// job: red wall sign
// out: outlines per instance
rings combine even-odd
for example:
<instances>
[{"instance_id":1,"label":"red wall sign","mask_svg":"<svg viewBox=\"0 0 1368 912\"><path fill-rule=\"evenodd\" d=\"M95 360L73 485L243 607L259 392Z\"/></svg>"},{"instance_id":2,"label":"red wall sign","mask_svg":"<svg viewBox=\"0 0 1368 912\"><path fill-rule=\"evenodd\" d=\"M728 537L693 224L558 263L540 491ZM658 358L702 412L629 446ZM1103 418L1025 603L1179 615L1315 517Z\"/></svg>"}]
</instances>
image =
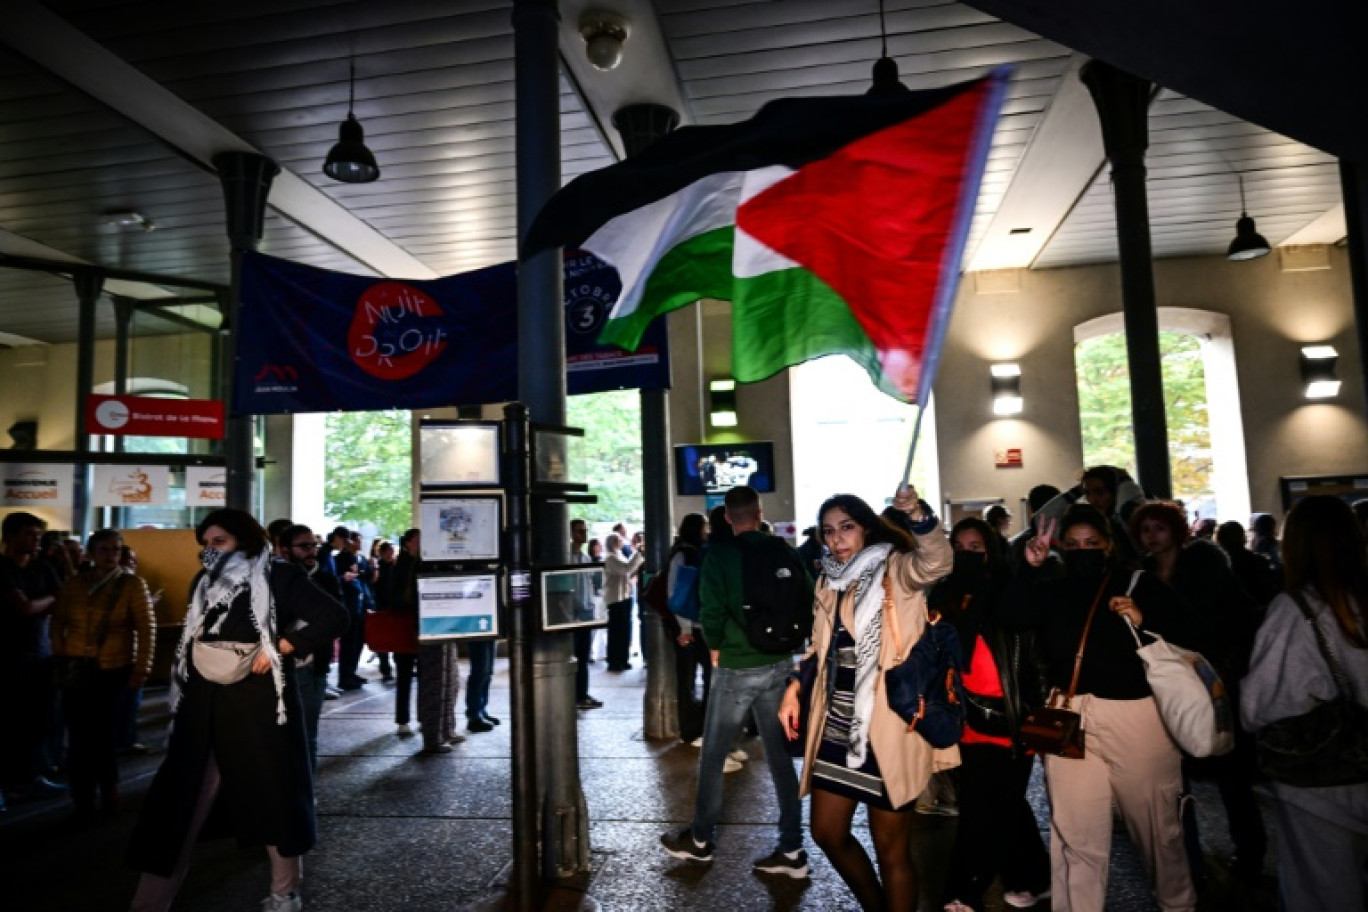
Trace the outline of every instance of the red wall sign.
<instances>
[{"instance_id":1,"label":"red wall sign","mask_svg":"<svg viewBox=\"0 0 1368 912\"><path fill-rule=\"evenodd\" d=\"M221 439L224 435L224 406L222 401L131 396L92 395L87 396L86 416L88 433L95 434Z\"/></svg>"},{"instance_id":2,"label":"red wall sign","mask_svg":"<svg viewBox=\"0 0 1368 912\"><path fill-rule=\"evenodd\" d=\"M999 468L1019 468L1023 467L1023 458L1022 449L1018 448L1011 448L995 452L995 466Z\"/></svg>"}]
</instances>

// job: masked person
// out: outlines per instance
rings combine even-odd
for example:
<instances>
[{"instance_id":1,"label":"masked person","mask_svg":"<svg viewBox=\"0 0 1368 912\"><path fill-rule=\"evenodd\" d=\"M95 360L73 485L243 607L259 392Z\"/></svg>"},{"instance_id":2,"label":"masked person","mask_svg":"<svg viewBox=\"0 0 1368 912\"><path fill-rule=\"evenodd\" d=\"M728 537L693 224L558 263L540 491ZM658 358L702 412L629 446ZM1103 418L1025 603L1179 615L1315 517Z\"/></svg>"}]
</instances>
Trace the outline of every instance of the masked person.
<instances>
[{"instance_id":1,"label":"masked person","mask_svg":"<svg viewBox=\"0 0 1368 912\"><path fill-rule=\"evenodd\" d=\"M316 832L311 766L292 656L316 653L345 629L344 608L314 585L297 565L273 561L265 532L250 514L230 508L212 511L196 527L204 568L192 583L190 604L172 670L172 728L165 759L150 788L130 842L128 862L142 873L132 905L134 911L169 909L188 869L192 848L211 815L244 845L264 845L270 858L271 886L263 910L301 910L302 857L314 844Z\"/></svg>"}]
</instances>

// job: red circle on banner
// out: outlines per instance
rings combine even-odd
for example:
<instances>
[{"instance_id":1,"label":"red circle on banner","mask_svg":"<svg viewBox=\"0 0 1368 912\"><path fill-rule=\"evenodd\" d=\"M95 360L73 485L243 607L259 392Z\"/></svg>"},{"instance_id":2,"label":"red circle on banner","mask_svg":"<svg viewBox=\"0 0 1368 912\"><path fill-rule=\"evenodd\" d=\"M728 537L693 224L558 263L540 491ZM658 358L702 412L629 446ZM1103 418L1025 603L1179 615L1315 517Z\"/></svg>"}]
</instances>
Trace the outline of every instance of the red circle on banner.
<instances>
[{"instance_id":1,"label":"red circle on banner","mask_svg":"<svg viewBox=\"0 0 1368 912\"><path fill-rule=\"evenodd\" d=\"M407 284L387 281L370 286L358 299L348 335L348 346L352 361L360 368L378 379L393 381L406 379L420 372L440 356L447 346L446 330L428 318L443 316L443 310L431 296Z\"/></svg>"}]
</instances>

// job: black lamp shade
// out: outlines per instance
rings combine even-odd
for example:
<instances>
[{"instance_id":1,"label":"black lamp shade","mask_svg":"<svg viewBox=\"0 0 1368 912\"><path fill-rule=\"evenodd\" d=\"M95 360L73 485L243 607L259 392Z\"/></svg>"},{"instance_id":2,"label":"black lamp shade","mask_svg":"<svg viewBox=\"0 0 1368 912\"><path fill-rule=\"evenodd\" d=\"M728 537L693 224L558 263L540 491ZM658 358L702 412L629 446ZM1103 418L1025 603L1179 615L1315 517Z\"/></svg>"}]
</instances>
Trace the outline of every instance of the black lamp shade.
<instances>
[{"instance_id":1,"label":"black lamp shade","mask_svg":"<svg viewBox=\"0 0 1368 912\"><path fill-rule=\"evenodd\" d=\"M375 181L381 174L374 156L364 144L364 130L351 112L339 128L339 140L328 153L323 170L328 177L338 181L352 183L365 183Z\"/></svg>"},{"instance_id":2,"label":"black lamp shade","mask_svg":"<svg viewBox=\"0 0 1368 912\"><path fill-rule=\"evenodd\" d=\"M1270 253L1271 248L1268 242L1256 231L1254 219L1243 213L1237 222L1235 239L1230 243L1227 253L1227 259L1235 261L1248 260L1264 256Z\"/></svg>"}]
</instances>

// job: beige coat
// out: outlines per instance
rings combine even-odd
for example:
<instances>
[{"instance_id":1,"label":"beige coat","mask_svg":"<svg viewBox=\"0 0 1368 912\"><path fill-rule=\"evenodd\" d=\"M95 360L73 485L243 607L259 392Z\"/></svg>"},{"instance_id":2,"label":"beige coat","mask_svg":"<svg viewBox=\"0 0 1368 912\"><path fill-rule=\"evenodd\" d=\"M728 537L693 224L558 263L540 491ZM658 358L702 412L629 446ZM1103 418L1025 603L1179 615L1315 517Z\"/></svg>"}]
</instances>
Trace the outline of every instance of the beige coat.
<instances>
[{"instance_id":1,"label":"beige coat","mask_svg":"<svg viewBox=\"0 0 1368 912\"><path fill-rule=\"evenodd\" d=\"M926 623L925 589L952 570L952 549L943 530L938 527L925 536L917 537L918 550L906 553L893 552L889 557L888 568L902 641L896 651L888 622L883 623L876 694L868 736L893 807L900 807L912 801L924 790L932 773L960 765L958 746L935 750L916 731L908 731L906 723L888 706L883 685L883 672L899 663L919 640ZM837 593L827 587L823 576L816 591L812 650L817 655L818 669L812 696L811 722L807 732L800 794L810 792L812 767L826 719L826 658L833 631ZM854 601L846 598L842 606L842 622L849 631L854 629Z\"/></svg>"},{"instance_id":2,"label":"beige coat","mask_svg":"<svg viewBox=\"0 0 1368 912\"><path fill-rule=\"evenodd\" d=\"M631 598L631 575L637 571L644 562L644 553L637 549L630 558L623 558L620 552L604 552L604 603L608 606Z\"/></svg>"}]
</instances>

